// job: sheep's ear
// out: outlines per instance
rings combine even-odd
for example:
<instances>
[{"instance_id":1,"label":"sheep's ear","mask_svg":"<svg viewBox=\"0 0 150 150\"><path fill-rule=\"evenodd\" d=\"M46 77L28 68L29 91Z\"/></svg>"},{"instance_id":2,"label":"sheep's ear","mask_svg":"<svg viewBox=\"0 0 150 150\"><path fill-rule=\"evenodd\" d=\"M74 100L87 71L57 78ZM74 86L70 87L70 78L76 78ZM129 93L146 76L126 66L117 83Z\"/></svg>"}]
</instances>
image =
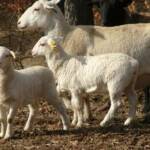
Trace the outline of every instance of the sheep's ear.
<instances>
[{"instance_id":1,"label":"sheep's ear","mask_svg":"<svg viewBox=\"0 0 150 150\"><path fill-rule=\"evenodd\" d=\"M49 3L53 5L57 5L61 0L50 0Z\"/></svg>"},{"instance_id":2,"label":"sheep's ear","mask_svg":"<svg viewBox=\"0 0 150 150\"><path fill-rule=\"evenodd\" d=\"M55 4L56 5L62 0L52 0L50 1L44 2L44 7L47 9L53 9Z\"/></svg>"},{"instance_id":3,"label":"sheep's ear","mask_svg":"<svg viewBox=\"0 0 150 150\"><path fill-rule=\"evenodd\" d=\"M12 51L10 51L10 53L14 60L15 58L16 60L16 56L14 52Z\"/></svg>"}]
</instances>

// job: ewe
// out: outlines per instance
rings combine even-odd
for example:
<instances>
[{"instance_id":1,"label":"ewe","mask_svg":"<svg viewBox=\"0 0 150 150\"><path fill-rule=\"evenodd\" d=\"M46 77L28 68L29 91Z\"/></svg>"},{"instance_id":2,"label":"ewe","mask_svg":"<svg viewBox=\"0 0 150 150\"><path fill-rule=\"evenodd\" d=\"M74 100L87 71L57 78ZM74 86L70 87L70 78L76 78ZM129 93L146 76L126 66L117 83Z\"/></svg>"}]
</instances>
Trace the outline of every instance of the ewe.
<instances>
[{"instance_id":1,"label":"ewe","mask_svg":"<svg viewBox=\"0 0 150 150\"><path fill-rule=\"evenodd\" d=\"M56 89L55 81L53 75L53 73L48 69L44 67L38 66L28 68L20 70L14 70L12 66L11 65L11 60L12 56L10 50L4 47L0 47L0 101L0 108L1 130L2 128L1 134L2 138L4 135L4 139L9 139L12 135L12 122L15 116L18 107L26 105L29 105L30 112L28 120L25 127L25 130L28 130L36 112L38 103L39 103L39 99L43 98L47 100L49 104L52 104L56 109L59 113L63 124L63 128L64 130L68 129L69 122L67 117L66 110L63 103L62 102L58 97Z\"/></svg>"},{"instance_id":2,"label":"ewe","mask_svg":"<svg viewBox=\"0 0 150 150\"><path fill-rule=\"evenodd\" d=\"M119 53L113 54L105 54L97 56L78 56L74 57L67 54L59 44L52 38L46 36L43 37L37 42L32 51L33 56L36 55L44 55L46 58L47 64L54 74L57 80L58 88L59 93L67 92L71 94L71 103L74 113L74 117L71 125L76 125L77 127L81 127L83 122L83 113L82 115L83 107L83 102L82 98L83 94L94 92L104 92L108 91L110 98L111 106L107 114L103 120L100 125L105 126L114 116L116 110L120 104L121 95L124 91L128 97L130 102L130 106L129 115L127 119L124 124L127 125L131 123L135 116L136 110L136 104L137 98L134 90L134 86L136 81L138 70L138 61L129 56L124 54Z\"/></svg>"},{"instance_id":3,"label":"ewe","mask_svg":"<svg viewBox=\"0 0 150 150\"><path fill-rule=\"evenodd\" d=\"M63 42L62 46L68 54L75 55L95 55L99 54L119 52L120 53L124 53L138 60L140 64L140 75L137 81L137 88L143 88L150 85L150 75L149 77L150 69L150 33L150 24L140 24L124 25L116 27L112 27L108 28L109 27L91 26L72 26L68 24L65 20L63 15L59 8L55 5L61 0L50 0L52 1L44 0L37 0L32 6L27 9L18 21L18 28L22 30L39 30L39 29L47 34L58 37L61 36L63 37ZM88 114L88 112L85 113Z\"/></svg>"}]
</instances>

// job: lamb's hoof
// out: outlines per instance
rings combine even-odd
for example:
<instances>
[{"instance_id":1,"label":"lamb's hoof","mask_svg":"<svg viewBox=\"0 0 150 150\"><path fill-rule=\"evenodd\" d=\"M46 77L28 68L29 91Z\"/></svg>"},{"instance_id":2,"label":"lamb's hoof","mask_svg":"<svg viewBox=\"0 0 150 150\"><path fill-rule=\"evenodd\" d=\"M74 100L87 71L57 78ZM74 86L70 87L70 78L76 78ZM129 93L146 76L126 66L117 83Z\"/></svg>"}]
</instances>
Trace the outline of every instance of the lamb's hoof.
<instances>
[{"instance_id":1,"label":"lamb's hoof","mask_svg":"<svg viewBox=\"0 0 150 150\"><path fill-rule=\"evenodd\" d=\"M73 120L71 123L71 126L74 126L72 127L76 126L77 122Z\"/></svg>"},{"instance_id":2,"label":"lamb's hoof","mask_svg":"<svg viewBox=\"0 0 150 150\"><path fill-rule=\"evenodd\" d=\"M81 128L82 127L82 123L77 123L76 128Z\"/></svg>"},{"instance_id":3,"label":"lamb's hoof","mask_svg":"<svg viewBox=\"0 0 150 150\"><path fill-rule=\"evenodd\" d=\"M69 126L65 126L67 125L63 126L63 130L66 131L69 129Z\"/></svg>"},{"instance_id":4,"label":"lamb's hoof","mask_svg":"<svg viewBox=\"0 0 150 150\"><path fill-rule=\"evenodd\" d=\"M128 118L124 123L124 126L129 126L131 124L132 120L133 119Z\"/></svg>"},{"instance_id":5,"label":"lamb's hoof","mask_svg":"<svg viewBox=\"0 0 150 150\"><path fill-rule=\"evenodd\" d=\"M7 140L11 138L11 136L9 135L5 135L4 138L4 140Z\"/></svg>"}]
</instances>

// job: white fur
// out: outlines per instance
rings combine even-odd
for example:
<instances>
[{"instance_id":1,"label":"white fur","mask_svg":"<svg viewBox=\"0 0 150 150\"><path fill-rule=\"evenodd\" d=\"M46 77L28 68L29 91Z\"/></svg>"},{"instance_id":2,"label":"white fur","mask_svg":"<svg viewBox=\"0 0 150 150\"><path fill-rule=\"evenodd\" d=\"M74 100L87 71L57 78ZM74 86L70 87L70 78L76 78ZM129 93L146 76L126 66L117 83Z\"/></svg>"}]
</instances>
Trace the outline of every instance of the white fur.
<instances>
[{"instance_id":1,"label":"white fur","mask_svg":"<svg viewBox=\"0 0 150 150\"><path fill-rule=\"evenodd\" d=\"M22 30L40 30L47 34L58 37L62 36L63 38L62 46L67 53L73 55L94 55L108 53L124 53L138 60L140 65L140 73L138 79L136 83L136 88L143 88L150 85L150 79L149 75L150 71L149 65L150 66L150 23L144 24L135 24L125 25L114 27L87 26L72 26L67 23L62 13L56 4L60 1L54 0L50 4L48 0L39 0L34 3L31 7L29 7L19 19L18 22L18 28ZM39 10L35 12L35 8L39 8ZM87 117L88 112L86 112Z\"/></svg>"},{"instance_id":2,"label":"white fur","mask_svg":"<svg viewBox=\"0 0 150 150\"><path fill-rule=\"evenodd\" d=\"M46 67L36 66L20 70L14 70L11 65L10 57L6 57L10 55L10 50L4 47L0 47L0 107L1 129L1 137L5 136L4 137L4 139L9 139L12 135L12 122L15 116L17 109L18 108L25 105L29 105L29 108L30 112L29 117L24 129L27 130L30 128L33 119L36 113L37 109L37 105L38 105L41 98L43 99L43 98L47 100L49 104L52 104L60 114L60 116L62 120L63 125L63 129L67 129L69 124L66 112L66 110L63 103L62 102L58 97L56 89L55 81L53 75L53 73L48 69Z\"/></svg>"},{"instance_id":3,"label":"white fur","mask_svg":"<svg viewBox=\"0 0 150 150\"><path fill-rule=\"evenodd\" d=\"M139 66L137 60L136 60L129 56L121 53L111 54L107 54L96 56L78 56L74 57L67 54L63 49L57 42L56 43L54 50L50 44L53 39L46 36L40 39L33 48L32 53L34 55L45 55L47 63L49 67L53 72L57 80L58 86L58 92L67 92L71 93L71 105L74 111L74 116L72 124L78 126L76 127L81 127L83 122L83 102L82 98L83 94L94 92L108 92L111 100L111 105L110 109L104 119L101 123L101 127L107 124L113 117L117 109L120 104L121 95L124 91L129 98L130 104L129 116L124 125L129 125L135 116L136 108L136 102L137 100L134 88L137 76Z\"/></svg>"}]
</instances>

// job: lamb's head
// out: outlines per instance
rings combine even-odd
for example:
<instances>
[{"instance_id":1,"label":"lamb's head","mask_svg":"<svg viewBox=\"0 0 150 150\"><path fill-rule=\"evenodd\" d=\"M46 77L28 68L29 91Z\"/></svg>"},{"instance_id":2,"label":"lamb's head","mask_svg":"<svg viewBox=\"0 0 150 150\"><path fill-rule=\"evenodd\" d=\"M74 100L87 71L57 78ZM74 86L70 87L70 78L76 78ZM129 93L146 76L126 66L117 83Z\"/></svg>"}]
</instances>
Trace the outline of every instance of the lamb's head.
<instances>
[{"instance_id":1,"label":"lamb's head","mask_svg":"<svg viewBox=\"0 0 150 150\"><path fill-rule=\"evenodd\" d=\"M55 54L61 50L62 50L62 48L59 43L61 42L59 41L63 39L60 37L61 38L57 38L46 36L42 36L44 37L41 37L37 43L35 45L32 50L32 55L34 56L38 55L45 56L47 54L51 55L54 54Z\"/></svg>"},{"instance_id":2,"label":"lamb's head","mask_svg":"<svg viewBox=\"0 0 150 150\"><path fill-rule=\"evenodd\" d=\"M7 48L2 46L0 46L0 69L6 69L9 65L10 67L11 60L14 59L15 59L15 55L13 51L11 51Z\"/></svg>"},{"instance_id":3,"label":"lamb's head","mask_svg":"<svg viewBox=\"0 0 150 150\"><path fill-rule=\"evenodd\" d=\"M61 1L59 0L39 0L37 1L25 11L19 19L17 24L19 29L22 30L37 30L41 29L39 30L46 32L49 30L52 30L54 28L56 19L58 18L59 19L63 17L63 16L60 9L59 8L56 4L57 4Z\"/></svg>"}]
</instances>

